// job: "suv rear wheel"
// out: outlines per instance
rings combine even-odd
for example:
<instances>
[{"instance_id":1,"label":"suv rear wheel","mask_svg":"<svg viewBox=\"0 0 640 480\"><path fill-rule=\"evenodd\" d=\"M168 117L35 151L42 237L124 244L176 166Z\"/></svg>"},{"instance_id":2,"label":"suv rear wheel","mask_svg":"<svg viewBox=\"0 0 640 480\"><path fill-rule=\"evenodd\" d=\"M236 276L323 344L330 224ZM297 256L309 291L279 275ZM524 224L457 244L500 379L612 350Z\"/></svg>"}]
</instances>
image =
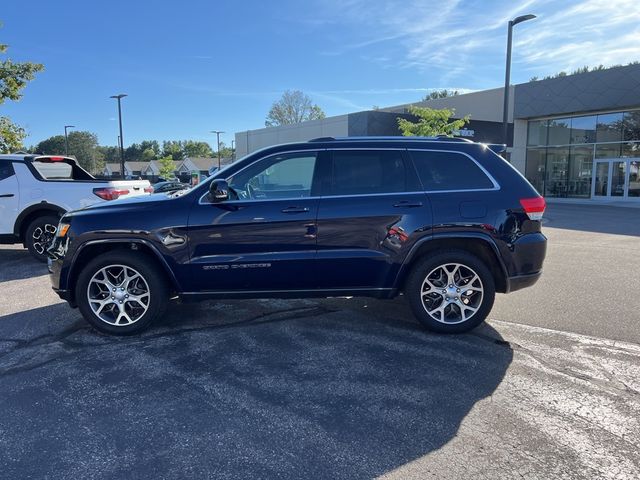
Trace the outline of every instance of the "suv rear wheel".
<instances>
[{"instance_id":1,"label":"suv rear wheel","mask_svg":"<svg viewBox=\"0 0 640 480\"><path fill-rule=\"evenodd\" d=\"M125 335L137 333L147 328L165 312L169 294L164 273L149 256L143 253L128 251L114 251L102 254L87 264L78 277L75 294L78 307L86 320L99 331L110 334Z\"/></svg>"},{"instance_id":2,"label":"suv rear wheel","mask_svg":"<svg viewBox=\"0 0 640 480\"><path fill-rule=\"evenodd\" d=\"M465 251L452 250L425 257L414 267L406 283L404 292L417 319L430 330L441 333L461 333L475 328L487 317L493 305L495 294L495 284L492 274L480 259Z\"/></svg>"},{"instance_id":3,"label":"suv rear wheel","mask_svg":"<svg viewBox=\"0 0 640 480\"><path fill-rule=\"evenodd\" d=\"M25 244L32 256L42 262L47 262L47 250L55 236L60 218L54 215L43 215L33 220L28 226L25 232Z\"/></svg>"}]
</instances>

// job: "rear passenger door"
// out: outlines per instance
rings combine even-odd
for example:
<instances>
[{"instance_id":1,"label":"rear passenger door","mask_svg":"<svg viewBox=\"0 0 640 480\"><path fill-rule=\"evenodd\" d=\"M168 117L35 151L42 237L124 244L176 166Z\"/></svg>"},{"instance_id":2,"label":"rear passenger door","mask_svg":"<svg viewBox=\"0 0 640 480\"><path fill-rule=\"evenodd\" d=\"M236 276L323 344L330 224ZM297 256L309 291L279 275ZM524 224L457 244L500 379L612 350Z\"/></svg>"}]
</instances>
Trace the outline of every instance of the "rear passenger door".
<instances>
[{"instance_id":1,"label":"rear passenger door","mask_svg":"<svg viewBox=\"0 0 640 480\"><path fill-rule=\"evenodd\" d=\"M427 196L423 193L413 167L402 149L335 149L327 156L322 175L320 204L318 213L317 264L317 280L319 289L389 289L409 246L409 238L415 232L429 232L431 225L431 209Z\"/></svg>"},{"instance_id":2,"label":"rear passenger door","mask_svg":"<svg viewBox=\"0 0 640 480\"><path fill-rule=\"evenodd\" d=\"M503 207L499 186L490 174L471 154L460 151L428 150L410 149L408 152L415 166L424 189L428 194L432 205L433 213L434 235L445 233L455 233L460 230L467 232L475 227L479 233L485 233L486 224L493 224L497 213L496 206Z\"/></svg>"}]
</instances>

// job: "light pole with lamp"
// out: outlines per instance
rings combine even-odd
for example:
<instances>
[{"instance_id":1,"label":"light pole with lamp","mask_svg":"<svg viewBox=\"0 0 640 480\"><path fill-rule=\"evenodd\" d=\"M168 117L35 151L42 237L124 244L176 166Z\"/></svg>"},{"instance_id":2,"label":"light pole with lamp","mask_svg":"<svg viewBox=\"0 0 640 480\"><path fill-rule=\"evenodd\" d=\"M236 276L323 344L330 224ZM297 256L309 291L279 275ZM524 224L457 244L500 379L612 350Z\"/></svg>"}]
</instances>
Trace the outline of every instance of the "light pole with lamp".
<instances>
[{"instance_id":1,"label":"light pole with lamp","mask_svg":"<svg viewBox=\"0 0 640 480\"><path fill-rule=\"evenodd\" d=\"M217 149L218 165L218 169L219 171L221 167L220 142L220 134L225 133L224 131L218 131L214 130L209 133L215 133L217 137Z\"/></svg>"},{"instance_id":2,"label":"light pole with lamp","mask_svg":"<svg viewBox=\"0 0 640 480\"><path fill-rule=\"evenodd\" d=\"M123 141L122 126L121 103L121 99L127 96L127 94L120 94L116 95L110 96L110 98L117 99L118 108L119 126L119 133L120 131L119 139L120 161L121 176L123 180L125 177L124 158Z\"/></svg>"},{"instance_id":3,"label":"light pole with lamp","mask_svg":"<svg viewBox=\"0 0 640 480\"><path fill-rule=\"evenodd\" d=\"M512 40L512 31L514 26L525 21L536 18L536 15L530 14L519 16L508 22L508 35L507 44L506 63L505 82L503 99L504 97L503 112L503 141L505 145L508 143L508 115L509 93L511 62Z\"/></svg>"}]
</instances>

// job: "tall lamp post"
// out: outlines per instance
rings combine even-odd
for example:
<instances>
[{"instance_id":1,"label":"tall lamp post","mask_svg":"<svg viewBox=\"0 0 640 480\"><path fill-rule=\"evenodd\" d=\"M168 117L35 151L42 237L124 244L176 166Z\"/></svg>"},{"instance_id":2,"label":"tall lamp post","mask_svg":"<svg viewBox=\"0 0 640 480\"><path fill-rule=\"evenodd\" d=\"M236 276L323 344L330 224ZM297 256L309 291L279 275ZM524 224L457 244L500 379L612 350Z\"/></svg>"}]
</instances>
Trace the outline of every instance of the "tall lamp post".
<instances>
[{"instance_id":1,"label":"tall lamp post","mask_svg":"<svg viewBox=\"0 0 640 480\"><path fill-rule=\"evenodd\" d=\"M235 140L231 140L232 159L232 161L235 161Z\"/></svg>"},{"instance_id":2,"label":"tall lamp post","mask_svg":"<svg viewBox=\"0 0 640 480\"><path fill-rule=\"evenodd\" d=\"M511 62L512 40L512 31L514 26L525 21L536 18L536 15L530 14L519 16L508 22L508 37L507 42L506 65L504 93L503 97L504 99L503 110L503 141L505 145L508 143L508 112L509 94L510 76Z\"/></svg>"},{"instance_id":3,"label":"tall lamp post","mask_svg":"<svg viewBox=\"0 0 640 480\"><path fill-rule=\"evenodd\" d=\"M119 131L120 133L119 138L120 160L120 164L121 176L124 180L125 176L124 159L123 141L122 126L121 103L121 99L127 96L127 94L119 94L117 95L110 96L110 98L117 99L118 108L119 126Z\"/></svg>"},{"instance_id":4,"label":"tall lamp post","mask_svg":"<svg viewBox=\"0 0 640 480\"><path fill-rule=\"evenodd\" d=\"M221 167L220 142L220 134L225 133L224 131L219 131L213 130L215 131L211 131L211 133L215 133L217 137L217 149L218 165L218 169L219 171Z\"/></svg>"},{"instance_id":5,"label":"tall lamp post","mask_svg":"<svg viewBox=\"0 0 640 480\"><path fill-rule=\"evenodd\" d=\"M68 146L67 129L70 128L75 128L75 126L73 125L66 125L64 126L65 138L65 156L68 156Z\"/></svg>"}]
</instances>

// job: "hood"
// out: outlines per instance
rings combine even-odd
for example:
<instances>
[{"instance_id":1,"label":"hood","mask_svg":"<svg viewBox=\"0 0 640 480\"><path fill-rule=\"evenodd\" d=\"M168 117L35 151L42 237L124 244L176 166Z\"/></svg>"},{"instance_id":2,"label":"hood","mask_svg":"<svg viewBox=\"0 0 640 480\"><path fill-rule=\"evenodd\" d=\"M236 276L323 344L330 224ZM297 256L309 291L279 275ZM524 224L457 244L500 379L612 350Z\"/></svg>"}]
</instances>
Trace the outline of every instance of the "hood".
<instances>
[{"instance_id":1,"label":"hood","mask_svg":"<svg viewBox=\"0 0 640 480\"><path fill-rule=\"evenodd\" d=\"M185 197L180 197L174 198L165 193L158 193L147 195L130 197L126 198L101 202L76 210L67 213L65 216L82 216L86 214L103 214L120 212L125 213L136 211L142 211L152 209L167 202L176 202Z\"/></svg>"}]
</instances>

